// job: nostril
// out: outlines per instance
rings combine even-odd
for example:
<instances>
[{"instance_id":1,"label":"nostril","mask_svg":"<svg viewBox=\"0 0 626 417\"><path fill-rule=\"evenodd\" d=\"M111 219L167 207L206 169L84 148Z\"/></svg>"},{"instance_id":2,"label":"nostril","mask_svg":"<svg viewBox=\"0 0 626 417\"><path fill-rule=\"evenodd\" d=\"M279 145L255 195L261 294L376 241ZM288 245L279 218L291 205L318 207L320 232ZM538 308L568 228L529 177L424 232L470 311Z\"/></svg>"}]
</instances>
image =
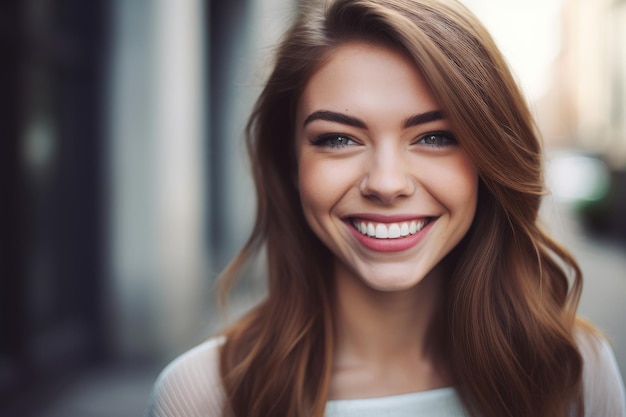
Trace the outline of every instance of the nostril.
<instances>
[{"instance_id":1,"label":"nostril","mask_svg":"<svg viewBox=\"0 0 626 417\"><path fill-rule=\"evenodd\" d=\"M362 179L359 185L359 189L364 196L375 197L385 202L392 200L398 197L411 195L415 190L415 184L410 176L398 170L387 170L386 172L381 170L372 170Z\"/></svg>"}]
</instances>

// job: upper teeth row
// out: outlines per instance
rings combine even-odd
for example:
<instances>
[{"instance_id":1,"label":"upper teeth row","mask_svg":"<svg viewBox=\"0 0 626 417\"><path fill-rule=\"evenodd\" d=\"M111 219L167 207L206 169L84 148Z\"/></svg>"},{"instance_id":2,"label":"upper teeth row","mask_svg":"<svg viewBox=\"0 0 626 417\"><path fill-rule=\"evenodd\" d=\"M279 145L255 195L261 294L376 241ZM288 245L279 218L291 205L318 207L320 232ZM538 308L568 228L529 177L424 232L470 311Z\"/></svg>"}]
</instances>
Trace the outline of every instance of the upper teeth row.
<instances>
[{"instance_id":1,"label":"upper teeth row","mask_svg":"<svg viewBox=\"0 0 626 417\"><path fill-rule=\"evenodd\" d=\"M362 234L380 239L393 239L407 236L410 234L414 234L423 229L428 220L424 219L419 221L414 220L409 222L397 223L393 223L388 225L380 223L374 223L355 220L353 223L356 229L362 233Z\"/></svg>"}]
</instances>

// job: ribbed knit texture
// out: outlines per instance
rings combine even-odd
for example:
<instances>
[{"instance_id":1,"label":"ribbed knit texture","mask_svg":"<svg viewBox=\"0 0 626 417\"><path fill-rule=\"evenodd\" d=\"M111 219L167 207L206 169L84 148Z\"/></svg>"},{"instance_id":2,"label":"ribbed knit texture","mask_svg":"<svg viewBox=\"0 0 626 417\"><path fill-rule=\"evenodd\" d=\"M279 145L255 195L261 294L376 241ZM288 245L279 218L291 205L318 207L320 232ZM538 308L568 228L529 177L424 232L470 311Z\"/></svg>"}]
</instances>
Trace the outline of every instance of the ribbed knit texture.
<instances>
[{"instance_id":1,"label":"ribbed knit texture","mask_svg":"<svg viewBox=\"0 0 626 417\"><path fill-rule=\"evenodd\" d=\"M336 400L327 402L326 417L366 417L370 416L385 417L413 417L417 416L436 417L466 417L460 399L453 387L448 387L434 390L398 395L380 398L375 398L348 400Z\"/></svg>"},{"instance_id":2,"label":"ribbed knit texture","mask_svg":"<svg viewBox=\"0 0 626 417\"><path fill-rule=\"evenodd\" d=\"M166 367L157 380L146 413L146 417L221 417L224 400L224 394L219 375L219 348L224 342L223 337L210 340L183 354ZM378 398L347 400L334 400L327 403L326 417L466 417L461 401L453 387ZM626 403L623 384L613 352L607 342L590 335L579 335L578 342L585 362L583 375L586 417L626 417Z\"/></svg>"}]
</instances>

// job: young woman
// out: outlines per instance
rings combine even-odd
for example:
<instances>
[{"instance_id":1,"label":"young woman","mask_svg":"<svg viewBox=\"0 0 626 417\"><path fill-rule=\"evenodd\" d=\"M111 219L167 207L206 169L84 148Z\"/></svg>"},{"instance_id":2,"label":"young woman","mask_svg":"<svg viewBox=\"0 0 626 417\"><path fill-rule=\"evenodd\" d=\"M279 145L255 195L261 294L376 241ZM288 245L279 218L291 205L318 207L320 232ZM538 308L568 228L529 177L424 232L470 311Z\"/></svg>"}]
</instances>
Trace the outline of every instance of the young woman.
<instances>
[{"instance_id":1,"label":"young woman","mask_svg":"<svg viewBox=\"0 0 626 417\"><path fill-rule=\"evenodd\" d=\"M247 130L258 201L257 219L249 241L224 274L228 282L264 247L268 262L268 294L264 301L223 333L172 362L157 382L149 414L155 416L459 416L484 417L625 416L623 385L612 352L603 338L575 318L581 287L581 273L574 259L538 228L537 217L543 189L541 146L529 111L503 59L487 32L470 12L455 0L337 0L304 7L279 47L276 65L251 117Z\"/></svg>"}]
</instances>

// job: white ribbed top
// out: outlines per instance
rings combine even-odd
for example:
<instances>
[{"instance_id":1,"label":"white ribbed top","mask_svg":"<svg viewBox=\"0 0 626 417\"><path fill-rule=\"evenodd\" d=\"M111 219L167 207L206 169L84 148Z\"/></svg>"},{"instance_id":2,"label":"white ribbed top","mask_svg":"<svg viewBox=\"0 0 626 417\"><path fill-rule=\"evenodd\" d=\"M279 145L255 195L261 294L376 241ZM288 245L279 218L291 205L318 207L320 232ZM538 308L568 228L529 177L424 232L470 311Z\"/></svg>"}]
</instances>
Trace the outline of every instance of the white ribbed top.
<instances>
[{"instance_id":1,"label":"white ribbed top","mask_svg":"<svg viewBox=\"0 0 626 417\"><path fill-rule=\"evenodd\" d=\"M327 403L325 417L364 417L368 416L387 417L413 417L417 416L434 417L466 417L461 401L454 388L450 387L420 392L397 395L379 398L354 399L346 400L332 400Z\"/></svg>"},{"instance_id":2,"label":"white ribbed top","mask_svg":"<svg viewBox=\"0 0 626 417\"><path fill-rule=\"evenodd\" d=\"M156 381L152 396L146 413L146 417L220 417L224 399L224 394L219 375L219 347L224 343L224 338L216 338L208 341L183 354L166 367ZM453 387L378 398L339 400L332 400L327 403L326 417L466 417L461 401ZM608 343L593 336L581 335L578 339L581 352L585 363L583 377L584 383L585 417L626 417L626 403L623 384L613 352Z\"/></svg>"}]
</instances>

